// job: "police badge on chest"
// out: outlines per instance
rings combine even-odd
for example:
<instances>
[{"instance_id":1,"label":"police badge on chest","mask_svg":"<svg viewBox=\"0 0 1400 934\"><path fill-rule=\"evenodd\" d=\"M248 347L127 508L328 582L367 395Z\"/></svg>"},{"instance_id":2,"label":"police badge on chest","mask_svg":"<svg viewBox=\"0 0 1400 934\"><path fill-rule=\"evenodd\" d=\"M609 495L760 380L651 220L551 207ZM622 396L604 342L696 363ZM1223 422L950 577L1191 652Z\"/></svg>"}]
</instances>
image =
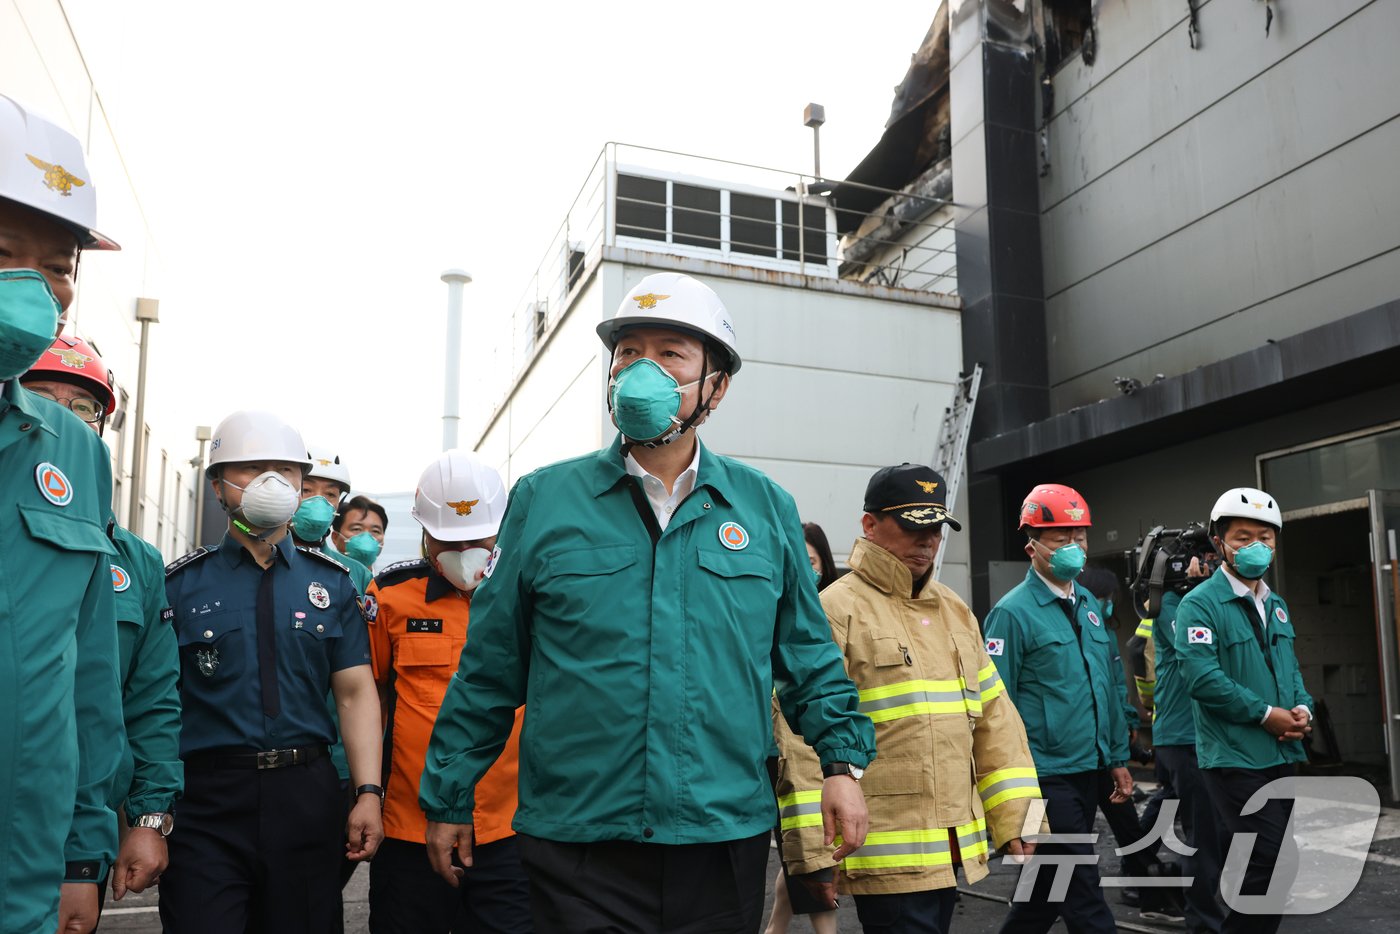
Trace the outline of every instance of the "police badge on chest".
<instances>
[{"instance_id":1,"label":"police badge on chest","mask_svg":"<svg viewBox=\"0 0 1400 934\"><path fill-rule=\"evenodd\" d=\"M200 673L206 677L211 677L219 665L220 661L217 648L212 647L196 651L195 658Z\"/></svg>"}]
</instances>

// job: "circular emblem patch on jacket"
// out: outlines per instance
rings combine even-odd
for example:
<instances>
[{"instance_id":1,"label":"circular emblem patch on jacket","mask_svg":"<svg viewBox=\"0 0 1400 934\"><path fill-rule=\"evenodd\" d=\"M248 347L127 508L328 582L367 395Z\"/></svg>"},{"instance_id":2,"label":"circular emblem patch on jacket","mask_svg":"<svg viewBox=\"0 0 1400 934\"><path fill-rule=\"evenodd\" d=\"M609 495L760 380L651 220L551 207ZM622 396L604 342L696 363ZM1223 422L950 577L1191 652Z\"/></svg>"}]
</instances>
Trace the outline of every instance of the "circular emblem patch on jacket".
<instances>
[{"instance_id":1,"label":"circular emblem patch on jacket","mask_svg":"<svg viewBox=\"0 0 1400 934\"><path fill-rule=\"evenodd\" d=\"M73 499L73 489L67 477L58 467L48 462L43 462L37 465L35 475L37 484L42 495L52 504L62 507L68 505Z\"/></svg>"},{"instance_id":2,"label":"circular emblem patch on jacket","mask_svg":"<svg viewBox=\"0 0 1400 934\"><path fill-rule=\"evenodd\" d=\"M115 592L125 592L130 586L130 580L129 575L126 570L112 563L111 568L113 586Z\"/></svg>"},{"instance_id":3,"label":"circular emblem patch on jacket","mask_svg":"<svg viewBox=\"0 0 1400 934\"><path fill-rule=\"evenodd\" d=\"M719 529L719 539L726 549L737 551L746 548L749 543L749 535L743 527L733 522L725 522Z\"/></svg>"},{"instance_id":4,"label":"circular emblem patch on jacket","mask_svg":"<svg viewBox=\"0 0 1400 934\"><path fill-rule=\"evenodd\" d=\"M1275 618L1281 623L1287 623L1289 618L1287 613L1282 606L1275 608Z\"/></svg>"},{"instance_id":5,"label":"circular emblem patch on jacket","mask_svg":"<svg viewBox=\"0 0 1400 934\"><path fill-rule=\"evenodd\" d=\"M330 605L330 597L328 591L323 585L318 582L312 582L308 588L308 597L312 605L320 609L327 609Z\"/></svg>"},{"instance_id":6,"label":"circular emblem patch on jacket","mask_svg":"<svg viewBox=\"0 0 1400 934\"><path fill-rule=\"evenodd\" d=\"M1087 615L1088 620L1095 626L1101 626L1101 621L1098 615L1094 611L1089 611Z\"/></svg>"}]
</instances>

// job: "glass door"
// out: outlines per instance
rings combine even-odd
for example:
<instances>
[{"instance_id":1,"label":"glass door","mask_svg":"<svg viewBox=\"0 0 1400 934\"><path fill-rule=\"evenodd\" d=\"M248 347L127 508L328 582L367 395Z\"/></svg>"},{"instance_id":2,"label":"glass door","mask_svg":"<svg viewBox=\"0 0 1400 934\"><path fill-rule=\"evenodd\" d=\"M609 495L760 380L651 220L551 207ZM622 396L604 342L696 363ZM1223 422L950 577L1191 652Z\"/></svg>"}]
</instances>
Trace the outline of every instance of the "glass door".
<instances>
[{"instance_id":1,"label":"glass door","mask_svg":"<svg viewBox=\"0 0 1400 934\"><path fill-rule=\"evenodd\" d=\"M1370 535L1380 667L1383 689L1385 735L1392 796L1400 799L1400 668L1397 647L1400 643L1400 540L1400 491L1372 489L1368 491L1371 531Z\"/></svg>"}]
</instances>

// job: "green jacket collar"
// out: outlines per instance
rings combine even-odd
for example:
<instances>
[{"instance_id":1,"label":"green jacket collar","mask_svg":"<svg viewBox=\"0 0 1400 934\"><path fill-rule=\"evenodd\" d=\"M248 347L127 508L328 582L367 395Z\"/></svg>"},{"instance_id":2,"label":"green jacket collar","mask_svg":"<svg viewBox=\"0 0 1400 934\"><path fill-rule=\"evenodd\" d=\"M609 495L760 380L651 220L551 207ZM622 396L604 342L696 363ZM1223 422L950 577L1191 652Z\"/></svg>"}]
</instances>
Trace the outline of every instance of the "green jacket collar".
<instances>
[{"instance_id":1,"label":"green jacket collar","mask_svg":"<svg viewBox=\"0 0 1400 934\"><path fill-rule=\"evenodd\" d=\"M1035 571L1034 566L1030 566L1027 571L1026 580L1028 590L1040 606L1047 606L1063 599L1051 590ZM1083 592L1083 588L1076 586L1073 591L1076 605L1080 602Z\"/></svg>"},{"instance_id":2,"label":"green jacket collar","mask_svg":"<svg viewBox=\"0 0 1400 934\"><path fill-rule=\"evenodd\" d=\"M620 432L609 446L598 451L594 456L593 494L597 498L610 491L628 476L621 451L622 437ZM701 452L695 487L696 491L705 486L727 505L733 504L730 494L733 484L726 461L712 453L696 436Z\"/></svg>"},{"instance_id":3,"label":"green jacket collar","mask_svg":"<svg viewBox=\"0 0 1400 934\"><path fill-rule=\"evenodd\" d=\"M1243 601L1247 599L1236 594L1228 579L1226 570L1221 566L1204 582L1197 588L1205 590L1206 594L1222 604L1228 604L1233 601L1239 600ZM1269 595L1263 602L1267 605L1272 599L1274 595L1272 590ZM1254 612L1252 604L1249 609Z\"/></svg>"},{"instance_id":4,"label":"green jacket collar","mask_svg":"<svg viewBox=\"0 0 1400 934\"><path fill-rule=\"evenodd\" d=\"M44 411L45 407L38 397L23 388L18 379L10 379L3 384L3 399L25 417L33 421L51 435L58 437L58 432L50 422L54 414L51 410L46 419Z\"/></svg>"},{"instance_id":5,"label":"green jacket collar","mask_svg":"<svg viewBox=\"0 0 1400 934\"><path fill-rule=\"evenodd\" d=\"M886 549L866 539L856 539L848 563L853 572L874 587L888 594L907 599L912 590L913 582L912 573L906 565ZM936 599L937 595L931 576L915 599Z\"/></svg>"}]
</instances>

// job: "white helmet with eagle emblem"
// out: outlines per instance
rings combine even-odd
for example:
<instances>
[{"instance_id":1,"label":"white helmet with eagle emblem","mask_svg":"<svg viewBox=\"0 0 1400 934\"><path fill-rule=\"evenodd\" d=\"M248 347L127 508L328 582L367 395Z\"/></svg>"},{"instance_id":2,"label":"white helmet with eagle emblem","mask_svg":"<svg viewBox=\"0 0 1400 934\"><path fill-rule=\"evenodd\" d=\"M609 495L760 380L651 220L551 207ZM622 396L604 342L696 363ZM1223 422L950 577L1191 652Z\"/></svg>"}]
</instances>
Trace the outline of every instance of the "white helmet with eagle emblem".
<instances>
[{"instance_id":1,"label":"white helmet with eagle emblem","mask_svg":"<svg viewBox=\"0 0 1400 934\"><path fill-rule=\"evenodd\" d=\"M741 361L730 316L719 297L712 289L690 276L677 273L655 273L645 277L627 293L614 317L604 321L597 326L597 333L610 352L614 350L620 331L629 326L649 326L684 331L723 348L729 355L729 371L731 375L739 370Z\"/></svg>"},{"instance_id":2,"label":"white helmet with eagle emblem","mask_svg":"<svg viewBox=\"0 0 1400 934\"><path fill-rule=\"evenodd\" d=\"M506 510L507 493L503 480L497 471L483 462L476 453L455 449L441 453L422 473L415 492L412 515L430 536L442 542L474 541L489 538L497 534Z\"/></svg>"},{"instance_id":3,"label":"white helmet with eagle emblem","mask_svg":"<svg viewBox=\"0 0 1400 934\"><path fill-rule=\"evenodd\" d=\"M120 250L115 242L94 229L97 215L96 194L78 138L57 124L34 113L7 96L0 94L0 197L21 204L51 217L74 231L83 249Z\"/></svg>"},{"instance_id":4,"label":"white helmet with eagle emblem","mask_svg":"<svg viewBox=\"0 0 1400 934\"><path fill-rule=\"evenodd\" d=\"M352 489L351 479L347 466L343 463L341 458L330 449L325 447L311 446L308 452L311 463L311 468L307 475L308 478L321 478L342 485L347 495Z\"/></svg>"}]
</instances>

